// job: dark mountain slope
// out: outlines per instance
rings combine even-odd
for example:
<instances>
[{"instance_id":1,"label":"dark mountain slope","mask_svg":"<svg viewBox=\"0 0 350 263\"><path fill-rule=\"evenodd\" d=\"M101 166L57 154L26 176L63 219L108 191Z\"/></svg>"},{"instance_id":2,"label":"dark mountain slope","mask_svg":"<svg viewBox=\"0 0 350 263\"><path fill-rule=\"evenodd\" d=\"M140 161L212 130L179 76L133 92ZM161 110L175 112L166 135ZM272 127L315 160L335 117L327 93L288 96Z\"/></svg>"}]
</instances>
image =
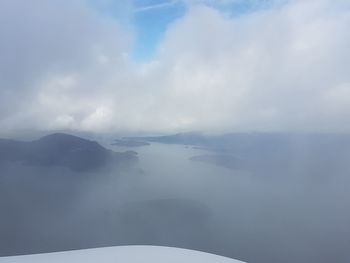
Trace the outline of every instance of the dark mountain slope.
<instances>
[{"instance_id":1,"label":"dark mountain slope","mask_svg":"<svg viewBox=\"0 0 350 263\"><path fill-rule=\"evenodd\" d=\"M0 139L0 161L15 161L30 165L39 166L62 166L67 167L75 171L88 171L97 169L105 165L110 162L124 163L138 160L134 153L129 152L123 153L117 153L106 149L94 141L87 140L76 136L61 133L57 133L46 136L34 141L28 142Z\"/></svg>"}]
</instances>

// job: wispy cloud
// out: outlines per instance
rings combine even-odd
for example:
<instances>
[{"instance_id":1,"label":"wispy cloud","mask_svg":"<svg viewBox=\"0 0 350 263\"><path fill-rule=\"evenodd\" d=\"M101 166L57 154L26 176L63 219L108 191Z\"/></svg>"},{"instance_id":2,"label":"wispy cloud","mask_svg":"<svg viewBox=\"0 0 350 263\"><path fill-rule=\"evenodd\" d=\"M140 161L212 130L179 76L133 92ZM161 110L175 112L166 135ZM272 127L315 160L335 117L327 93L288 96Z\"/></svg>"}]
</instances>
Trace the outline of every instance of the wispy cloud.
<instances>
[{"instance_id":1,"label":"wispy cloud","mask_svg":"<svg viewBox=\"0 0 350 263\"><path fill-rule=\"evenodd\" d=\"M153 10L158 9L164 8L171 7L181 2L179 1L181 0L170 0L172 1L167 1L162 3L156 4L145 6L139 7L134 10L134 12L144 12Z\"/></svg>"}]
</instances>

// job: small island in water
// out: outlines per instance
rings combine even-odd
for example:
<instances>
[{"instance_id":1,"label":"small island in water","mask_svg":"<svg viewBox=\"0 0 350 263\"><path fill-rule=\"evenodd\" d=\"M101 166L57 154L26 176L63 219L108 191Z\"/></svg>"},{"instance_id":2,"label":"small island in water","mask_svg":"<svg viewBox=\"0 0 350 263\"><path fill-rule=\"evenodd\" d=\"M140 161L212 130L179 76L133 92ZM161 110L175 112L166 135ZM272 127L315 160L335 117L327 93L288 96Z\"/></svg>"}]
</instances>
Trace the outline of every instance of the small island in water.
<instances>
[{"instance_id":1,"label":"small island in water","mask_svg":"<svg viewBox=\"0 0 350 263\"><path fill-rule=\"evenodd\" d=\"M111 145L115 146L128 147L137 147L146 146L150 145L150 143L143 141L136 140L130 139L126 139L122 138L124 139L115 139L113 143Z\"/></svg>"}]
</instances>

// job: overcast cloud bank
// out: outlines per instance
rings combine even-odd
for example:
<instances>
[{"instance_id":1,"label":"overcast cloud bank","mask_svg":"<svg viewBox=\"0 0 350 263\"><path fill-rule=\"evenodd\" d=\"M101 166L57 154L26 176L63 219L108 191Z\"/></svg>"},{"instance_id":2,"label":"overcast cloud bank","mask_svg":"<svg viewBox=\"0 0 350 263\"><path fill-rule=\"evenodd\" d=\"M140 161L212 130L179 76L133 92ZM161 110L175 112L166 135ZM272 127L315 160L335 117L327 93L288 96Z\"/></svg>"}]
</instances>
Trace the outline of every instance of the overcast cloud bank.
<instances>
[{"instance_id":1,"label":"overcast cloud bank","mask_svg":"<svg viewBox=\"0 0 350 263\"><path fill-rule=\"evenodd\" d=\"M149 61L135 62L129 57L135 38L133 27L102 13L86 1L31 1L5 0L0 2L0 124L3 133L21 129L48 130L67 129L99 132L134 131L162 132L195 130L220 131L284 131L349 132L350 98L350 54L348 50L350 43L350 3L342 0L313 0L269 1L268 7L233 16L223 8L224 1L217 6L210 1L188 1L186 14L169 25L153 59Z\"/></svg>"}]
</instances>

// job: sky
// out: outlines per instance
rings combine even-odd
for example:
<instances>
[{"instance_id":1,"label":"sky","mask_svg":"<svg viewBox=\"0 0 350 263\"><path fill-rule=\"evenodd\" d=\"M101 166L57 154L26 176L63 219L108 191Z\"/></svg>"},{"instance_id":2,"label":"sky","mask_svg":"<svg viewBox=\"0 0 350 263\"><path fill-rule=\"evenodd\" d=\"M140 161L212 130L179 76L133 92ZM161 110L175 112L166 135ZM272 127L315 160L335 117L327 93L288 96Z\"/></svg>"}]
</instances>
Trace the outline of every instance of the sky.
<instances>
[{"instance_id":1,"label":"sky","mask_svg":"<svg viewBox=\"0 0 350 263\"><path fill-rule=\"evenodd\" d=\"M2 133L23 130L66 130L100 132L137 132L164 133L194 131L223 132L281 132L350 132L350 0L124 0L119 1L107 0L1 0L0 6L0 125Z\"/></svg>"}]
</instances>

